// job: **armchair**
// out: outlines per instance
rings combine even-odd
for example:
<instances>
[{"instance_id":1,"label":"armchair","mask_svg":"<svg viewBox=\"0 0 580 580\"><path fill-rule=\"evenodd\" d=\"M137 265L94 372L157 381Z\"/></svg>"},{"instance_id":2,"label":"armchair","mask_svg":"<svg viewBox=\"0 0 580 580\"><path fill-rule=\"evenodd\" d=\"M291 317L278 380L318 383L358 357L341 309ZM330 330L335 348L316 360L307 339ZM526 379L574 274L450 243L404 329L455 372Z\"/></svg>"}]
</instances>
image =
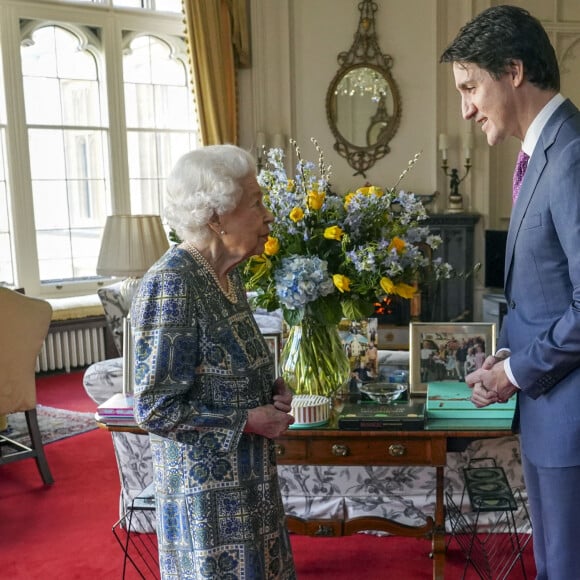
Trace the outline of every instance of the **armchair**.
<instances>
[{"instance_id":1,"label":"armchair","mask_svg":"<svg viewBox=\"0 0 580 580\"><path fill-rule=\"evenodd\" d=\"M123 319L127 314L129 309L120 290L122 282L118 282L109 286L98 289L97 293L102 304L105 314L108 328L111 333L119 355L123 355Z\"/></svg>"},{"instance_id":2,"label":"armchair","mask_svg":"<svg viewBox=\"0 0 580 580\"><path fill-rule=\"evenodd\" d=\"M9 289L0 287L0 318L2 322L0 329L0 415L6 415L16 412L24 412L31 441L30 447L10 438L7 431L0 435L0 465L27 458L35 458L41 477L46 485L54 482L45 454L37 419L36 406L36 391L35 370L36 358L47 335L51 320L52 308L47 301L29 297ZM8 448L14 452L3 453Z\"/></svg>"}]
</instances>

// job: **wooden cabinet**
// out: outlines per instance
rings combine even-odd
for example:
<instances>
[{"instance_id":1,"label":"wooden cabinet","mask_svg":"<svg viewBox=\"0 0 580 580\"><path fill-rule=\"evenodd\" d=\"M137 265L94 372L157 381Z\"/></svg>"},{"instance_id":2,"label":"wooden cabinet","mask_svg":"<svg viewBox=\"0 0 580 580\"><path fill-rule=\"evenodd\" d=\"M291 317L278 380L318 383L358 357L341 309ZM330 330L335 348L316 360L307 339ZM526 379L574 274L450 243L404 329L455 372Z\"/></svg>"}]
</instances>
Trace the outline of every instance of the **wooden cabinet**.
<instances>
[{"instance_id":1,"label":"wooden cabinet","mask_svg":"<svg viewBox=\"0 0 580 580\"><path fill-rule=\"evenodd\" d=\"M458 213L454 214L430 214L427 223L432 233L441 236L443 243L433 254L433 258L439 258L451 264L457 273L471 273L474 267L474 229L479 218L478 214ZM473 273L467 277L463 276L432 283L422 292L422 309L421 320L428 322L449 322L473 321L474 315L474 300Z\"/></svg>"}]
</instances>

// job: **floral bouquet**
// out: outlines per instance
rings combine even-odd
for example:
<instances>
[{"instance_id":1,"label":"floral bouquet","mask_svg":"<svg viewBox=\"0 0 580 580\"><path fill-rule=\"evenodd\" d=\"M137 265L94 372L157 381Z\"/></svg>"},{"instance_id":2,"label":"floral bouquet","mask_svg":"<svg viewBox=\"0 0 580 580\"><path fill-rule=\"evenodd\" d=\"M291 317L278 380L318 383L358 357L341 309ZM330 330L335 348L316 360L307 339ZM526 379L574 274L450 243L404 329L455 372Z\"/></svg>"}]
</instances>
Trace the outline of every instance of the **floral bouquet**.
<instances>
[{"instance_id":1,"label":"floral bouquet","mask_svg":"<svg viewBox=\"0 0 580 580\"><path fill-rule=\"evenodd\" d=\"M323 154L317 143L312 140L319 155L318 166L303 159L294 141L298 159L295 178L288 177L284 168L284 155L282 149L270 149L267 155L267 167L260 172L257 180L265 192L265 203L275 217L264 253L249 260L245 267L246 288L257 291L257 304L269 310L282 308L285 321L292 326L300 323L306 314L325 324L337 323L343 318L357 320L371 315L378 297L392 294L411 299L427 269L437 279L450 277L452 268L439 260L431 260L427 248L436 249L441 243L441 237L431 234L428 227L422 223L428 218L424 206L413 194L397 190L397 186L417 161L419 154L412 159L394 187L387 189L375 186L365 186L344 195L334 193L329 185L330 168L325 165Z\"/></svg>"},{"instance_id":2,"label":"floral bouquet","mask_svg":"<svg viewBox=\"0 0 580 580\"><path fill-rule=\"evenodd\" d=\"M359 320L370 316L379 297L386 295L396 295L409 299L413 297L423 276L427 271L437 279L451 277L451 265L430 258L430 250L440 246L441 238L432 234L423 222L428 218L423 204L412 194L397 190L398 185L417 161L419 154L411 160L393 188L366 186L342 195L333 192L330 185L330 169L317 142L312 139L318 154L318 165L303 159L296 143L292 141L298 158L295 178L285 174L283 149L273 148L267 154L267 166L259 174L258 181L265 193L264 200L275 219L263 254L249 259L244 268L246 288L257 292L255 304L269 310L281 308L285 320L292 328L282 354L281 366L285 380L298 393L329 395L348 379L350 368L337 332L331 333L327 327L336 326L341 319Z\"/></svg>"}]
</instances>

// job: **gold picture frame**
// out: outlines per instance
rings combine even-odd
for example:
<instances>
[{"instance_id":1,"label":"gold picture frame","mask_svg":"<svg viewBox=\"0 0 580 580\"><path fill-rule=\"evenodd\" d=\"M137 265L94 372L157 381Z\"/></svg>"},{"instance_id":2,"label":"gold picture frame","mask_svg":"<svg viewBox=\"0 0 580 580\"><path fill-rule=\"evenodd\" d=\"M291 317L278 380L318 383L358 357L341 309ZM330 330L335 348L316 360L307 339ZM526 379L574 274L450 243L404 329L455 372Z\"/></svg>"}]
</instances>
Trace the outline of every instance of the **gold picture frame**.
<instances>
[{"instance_id":1,"label":"gold picture frame","mask_svg":"<svg viewBox=\"0 0 580 580\"><path fill-rule=\"evenodd\" d=\"M496 323L433 323L411 322L409 326L410 334L410 395L425 395L427 391L427 383L431 381L452 380L462 381L468 373L480 366L485 357L496 352Z\"/></svg>"}]
</instances>

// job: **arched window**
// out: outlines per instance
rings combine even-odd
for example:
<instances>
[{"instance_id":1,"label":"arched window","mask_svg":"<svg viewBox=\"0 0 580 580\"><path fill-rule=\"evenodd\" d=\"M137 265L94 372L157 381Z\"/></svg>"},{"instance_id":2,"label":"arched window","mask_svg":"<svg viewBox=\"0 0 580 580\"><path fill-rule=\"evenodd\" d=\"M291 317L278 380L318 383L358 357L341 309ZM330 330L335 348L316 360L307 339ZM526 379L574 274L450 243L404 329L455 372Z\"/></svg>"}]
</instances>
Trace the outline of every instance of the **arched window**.
<instances>
[{"instance_id":1,"label":"arched window","mask_svg":"<svg viewBox=\"0 0 580 580\"><path fill-rule=\"evenodd\" d=\"M198 146L198 131L192 130L195 126L192 94L188 87L187 71L184 63L185 49L183 45L181 54L177 54L165 40L149 35L127 34L123 60L123 68L129 163L131 206L133 213L162 213L162 203L163 177L167 175L180 155Z\"/></svg>"},{"instance_id":2,"label":"arched window","mask_svg":"<svg viewBox=\"0 0 580 580\"><path fill-rule=\"evenodd\" d=\"M0 5L0 17L2 21L0 93L0 283L23 286L30 295L53 294L59 288L62 295L82 293L106 282L96 275L96 265L106 216L112 213L163 213L163 181L179 156L198 146L199 131L189 73L180 0L74 0L74 11L66 0L44 3L37 0L22 0Z\"/></svg>"},{"instance_id":3,"label":"arched window","mask_svg":"<svg viewBox=\"0 0 580 580\"><path fill-rule=\"evenodd\" d=\"M86 278L95 275L95 258L98 254L101 230L110 207L108 200L108 130L101 96L103 92L101 76L94 53L99 50L97 39L85 31L84 37L57 25L43 25L26 34L27 42L23 42L21 50L23 83L39 273L41 283L72 279Z\"/></svg>"}]
</instances>

